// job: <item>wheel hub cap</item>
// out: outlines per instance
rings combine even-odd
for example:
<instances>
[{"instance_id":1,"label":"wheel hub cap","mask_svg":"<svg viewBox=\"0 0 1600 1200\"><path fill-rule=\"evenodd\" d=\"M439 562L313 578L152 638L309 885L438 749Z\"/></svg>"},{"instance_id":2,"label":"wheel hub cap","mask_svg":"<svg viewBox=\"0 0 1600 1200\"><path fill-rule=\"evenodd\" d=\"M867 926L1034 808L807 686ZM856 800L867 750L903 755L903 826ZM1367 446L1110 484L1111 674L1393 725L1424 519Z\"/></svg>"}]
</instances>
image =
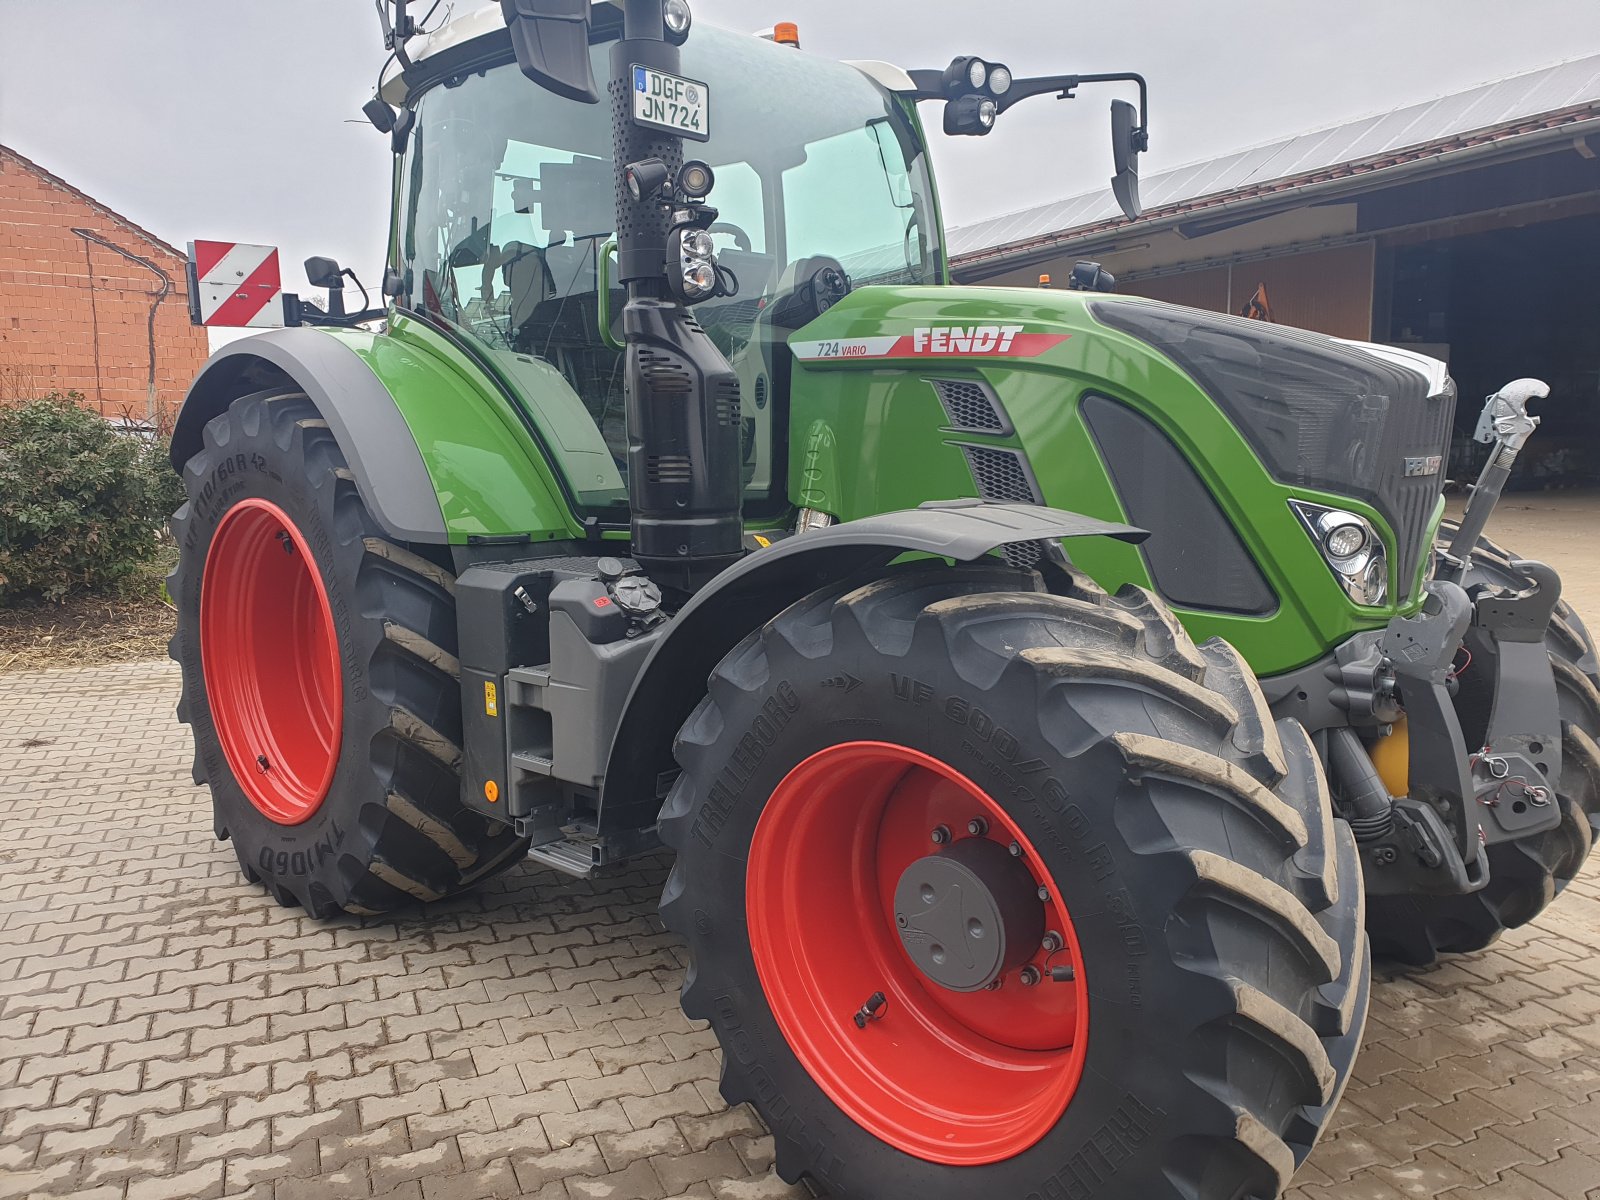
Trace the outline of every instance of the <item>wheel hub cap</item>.
<instances>
[{"instance_id":1,"label":"wheel hub cap","mask_svg":"<svg viewBox=\"0 0 1600 1200\"><path fill-rule=\"evenodd\" d=\"M1033 879L1017 859L996 842L974 836L913 862L901 876L895 892L896 921L902 944L915 965L931 981L952 991L969 992L985 989L998 980L1004 971L1018 967L1039 947L1044 931L1044 914Z\"/></svg>"}]
</instances>

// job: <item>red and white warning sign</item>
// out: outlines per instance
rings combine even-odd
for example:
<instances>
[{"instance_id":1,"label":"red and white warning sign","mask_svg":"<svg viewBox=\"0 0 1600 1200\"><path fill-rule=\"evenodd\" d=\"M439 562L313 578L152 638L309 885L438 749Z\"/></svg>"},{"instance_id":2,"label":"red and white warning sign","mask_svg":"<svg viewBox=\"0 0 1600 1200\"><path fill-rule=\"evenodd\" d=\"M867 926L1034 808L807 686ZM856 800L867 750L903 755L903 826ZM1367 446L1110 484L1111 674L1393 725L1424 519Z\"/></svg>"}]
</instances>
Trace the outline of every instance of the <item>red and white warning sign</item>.
<instances>
[{"instance_id":1,"label":"red and white warning sign","mask_svg":"<svg viewBox=\"0 0 1600 1200\"><path fill-rule=\"evenodd\" d=\"M210 327L276 328L286 325L277 247L213 241L193 241L189 243L189 292L192 323Z\"/></svg>"}]
</instances>

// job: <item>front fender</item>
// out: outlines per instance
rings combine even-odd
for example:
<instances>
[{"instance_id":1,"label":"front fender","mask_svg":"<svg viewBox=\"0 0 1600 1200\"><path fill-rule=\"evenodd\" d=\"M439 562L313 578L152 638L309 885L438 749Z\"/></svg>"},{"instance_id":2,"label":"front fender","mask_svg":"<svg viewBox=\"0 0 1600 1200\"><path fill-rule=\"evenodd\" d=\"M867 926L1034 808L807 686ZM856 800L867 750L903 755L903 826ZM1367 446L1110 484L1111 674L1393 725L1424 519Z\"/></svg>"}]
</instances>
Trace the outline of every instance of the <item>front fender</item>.
<instances>
[{"instance_id":1,"label":"front fender","mask_svg":"<svg viewBox=\"0 0 1600 1200\"><path fill-rule=\"evenodd\" d=\"M598 820L602 835L653 826L675 769L672 747L676 733L699 703L712 668L745 636L806 595L853 574L883 569L902 555L916 553L968 563L1010 543L1096 536L1137 543L1149 535L1142 529L1040 506L957 500L928 503L917 509L879 515L796 536L751 555L716 577L683 607L644 663L628 698L611 745Z\"/></svg>"}]
</instances>

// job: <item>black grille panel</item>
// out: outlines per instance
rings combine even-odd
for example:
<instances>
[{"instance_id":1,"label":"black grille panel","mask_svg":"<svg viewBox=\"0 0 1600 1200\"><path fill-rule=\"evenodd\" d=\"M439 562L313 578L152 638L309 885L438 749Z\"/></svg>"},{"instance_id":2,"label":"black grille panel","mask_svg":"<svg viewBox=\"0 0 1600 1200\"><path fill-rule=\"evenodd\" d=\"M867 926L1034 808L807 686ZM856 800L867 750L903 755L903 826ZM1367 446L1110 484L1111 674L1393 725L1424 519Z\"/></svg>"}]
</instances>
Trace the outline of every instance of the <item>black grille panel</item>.
<instances>
[{"instance_id":1,"label":"black grille panel","mask_svg":"<svg viewBox=\"0 0 1600 1200\"><path fill-rule=\"evenodd\" d=\"M1043 503L1030 469L1020 453L1014 450L979 446L963 445L962 449L966 456L981 498L988 500L1022 503Z\"/></svg>"},{"instance_id":2,"label":"black grille panel","mask_svg":"<svg viewBox=\"0 0 1600 1200\"><path fill-rule=\"evenodd\" d=\"M1398 580L1404 592L1426 549L1427 522L1442 490L1442 474L1407 478L1405 459L1447 454L1454 413L1454 392L1430 398L1428 382L1415 370L1313 332L1149 301L1092 302L1094 317L1157 348L1186 372L1230 418L1276 480L1349 496L1375 507L1390 524L1399 545Z\"/></svg>"},{"instance_id":3,"label":"black grille panel","mask_svg":"<svg viewBox=\"0 0 1600 1200\"><path fill-rule=\"evenodd\" d=\"M952 428L968 431L990 432L1002 435L1009 434L1012 430L999 402L987 384L974 380L952 379L934 379L929 381L936 392Z\"/></svg>"}]
</instances>

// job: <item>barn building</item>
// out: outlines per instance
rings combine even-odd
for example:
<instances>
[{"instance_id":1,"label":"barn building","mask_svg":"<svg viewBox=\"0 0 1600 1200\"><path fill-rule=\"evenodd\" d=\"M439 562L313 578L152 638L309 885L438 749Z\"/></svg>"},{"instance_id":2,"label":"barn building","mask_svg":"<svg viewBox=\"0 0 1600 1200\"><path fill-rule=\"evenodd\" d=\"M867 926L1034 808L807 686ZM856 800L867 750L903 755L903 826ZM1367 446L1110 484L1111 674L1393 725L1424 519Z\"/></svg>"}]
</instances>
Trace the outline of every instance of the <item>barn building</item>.
<instances>
[{"instance_id":1,"label":"barn building","mask_svg":"<svg viewBox=\"0 0 1600 1200\"><path fill-rule=\"evenodd\" d=\"M1107 188L952 231L953 270L961 281L1036 286L1042 273L1063 284L1076 260L1097 260L1118 277L1118 291L1315 329L1341 337L1404 345L1447 360L1461 391L1452 477L1467 478L1479 462L1470 437L1483 397L1514 376L1535 375L1552 384L1543 428L1519 463L1517 485L1536 488L1600 482L1600 54L1329 129L1320 130L1144 179L1144 217L1131 223L1122 218Z\"/></svg>"},{"instance_id":2,"label":"barn building","mask_svg":"<svg viewBox=\"0 0 1600 1200\"><path fill-rule=\"evenodd\" d=\"M108 418L140 425L157 424L175 409L208 353L206 332L188 323L184 254L5 145L0 145L0 403L58 392L76 392Z\"/></svg>"}]
</instances>

